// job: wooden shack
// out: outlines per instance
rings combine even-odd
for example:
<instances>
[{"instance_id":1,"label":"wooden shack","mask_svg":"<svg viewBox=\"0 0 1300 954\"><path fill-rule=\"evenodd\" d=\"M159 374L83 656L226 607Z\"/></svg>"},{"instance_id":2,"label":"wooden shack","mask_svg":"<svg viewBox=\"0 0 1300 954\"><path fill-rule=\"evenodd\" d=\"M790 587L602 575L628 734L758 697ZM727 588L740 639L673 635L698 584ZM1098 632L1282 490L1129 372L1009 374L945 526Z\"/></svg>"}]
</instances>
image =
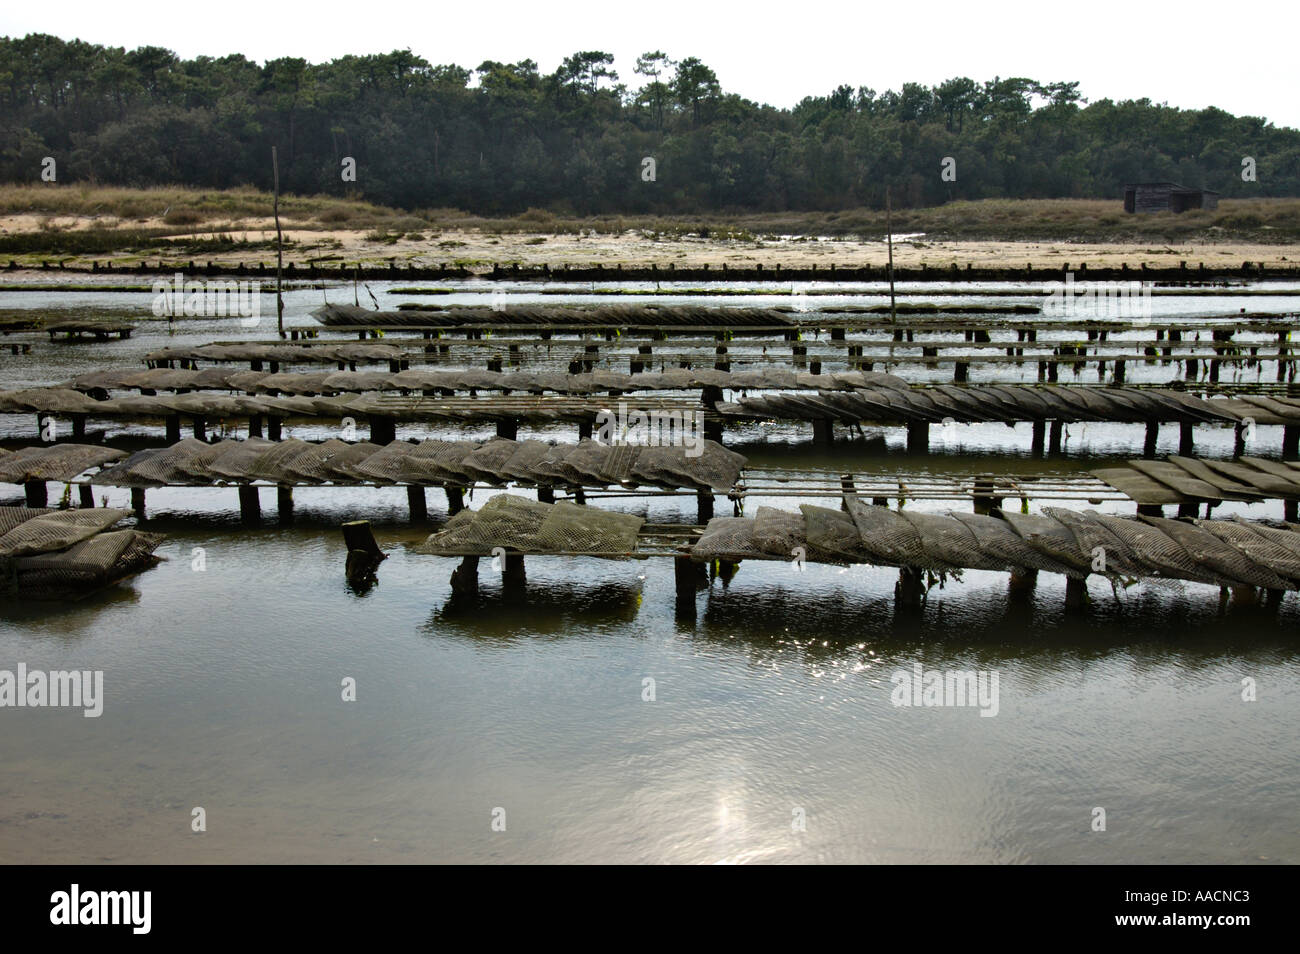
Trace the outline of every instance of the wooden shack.
<instances>
[{"instance_id":1,"label":"wooden shack","mask_svg":"<svg viewBox=\"0 0 1300 954\"><path fill-rule=\"evenodd\" d=\"M1124 211L1130 213L1141 213L1165 211L1179 213L1192 209L1217 209L1219 193L1208 190L1189 188L1173 182L1160 182L1129 184L1124 187Z\"/></svg>"}]
</instances>

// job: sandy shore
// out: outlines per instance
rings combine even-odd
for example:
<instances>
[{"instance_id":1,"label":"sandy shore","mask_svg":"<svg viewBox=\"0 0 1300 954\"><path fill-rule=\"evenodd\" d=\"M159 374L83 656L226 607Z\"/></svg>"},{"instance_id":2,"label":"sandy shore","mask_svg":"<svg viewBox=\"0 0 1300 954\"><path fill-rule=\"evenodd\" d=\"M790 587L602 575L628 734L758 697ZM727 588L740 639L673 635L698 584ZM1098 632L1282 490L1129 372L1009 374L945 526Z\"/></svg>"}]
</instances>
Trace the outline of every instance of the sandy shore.
<instances>
[{"instance_id":1,"label":"sandy shore","mask_svg":"<svg viewBox=\"0 0 1300 954\"><path fill-rule=\"evenodd\" d=\"M367 264L459 265L478 270L517 262L521 266L614 264L689 267L736 267L881 266L888 260L884 241L790 237L759 241L656 237L633 231L616 234L493 233L485 230L428 231L391 241L377 241L365 230L315 230L287 228L285 260L294 264L356 262ZM893 259L900 267L931 266L1063 267L1066 263L1087 263L1090 267L1129 266L1175 267L1184 260L1190 266L1239 267L1243 262L1262 263L1267 267L1300 264L1300 245L1225 243L1156 244L987 241L928 241L923 235L896 239ZM150 250L83 256L9 256L25 264L44 258L63 260L69 267L86 266L92 261L132 264L142 259L194 259L225 264L274 262L274 253L266 248L189 253L161 246ZM255 243L274 242L274 223L269 220L236 223L196 235L176 234L177 240L225 235ZM0 235L40 230L41 218L30 215L0 216ZM83 229L105 224L91 217L68 217L53 221L60 228ZM135 228L163 228L160 219L132 223Z\"/></svg>"}]
</instances>

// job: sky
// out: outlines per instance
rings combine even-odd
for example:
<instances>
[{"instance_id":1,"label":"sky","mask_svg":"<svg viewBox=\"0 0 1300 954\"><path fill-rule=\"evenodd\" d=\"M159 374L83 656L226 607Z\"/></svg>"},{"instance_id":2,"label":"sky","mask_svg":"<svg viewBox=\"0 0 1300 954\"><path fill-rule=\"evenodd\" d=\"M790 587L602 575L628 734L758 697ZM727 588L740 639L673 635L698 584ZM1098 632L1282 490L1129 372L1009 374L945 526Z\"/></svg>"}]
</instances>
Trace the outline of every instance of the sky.
<instances>
[{"instance_id":1,"label":"sky","mask_svg":"<svg viewBox=\"0 0 1300 954\"><path fill-rule=\"evenodd\" d=\"M317 62L340 56L408 48L432 63L455 63L472 69L487 59L511 62L531 57L547 73L575 50L600 50L614 54L621 80L634 87L642 82L632 71L638 54L659 48L675 59L695 55L715 70L725 91L786 108L808 95L824 95L840 84L898 90L906 81L932 85L952 77L1024 76L1045 82L1078 80L1086 100L1145 98L1183 108L1217 106L1235 114L1262 116L1276 125L1300 128L1300 59L1295 52L1300 3L1286 2L1151 4L1097 0L1088 4L916 0L912 2L710 3L705 0L582 0L552 3L493 0L471 3L317 0L309 5L228 0L212 5L61 0L58 4L7 4L0 16L0 35L40 32L116 46L162 45L185 57L239 52L259 62L289 54Z\"/></svg>"}]
</instances>

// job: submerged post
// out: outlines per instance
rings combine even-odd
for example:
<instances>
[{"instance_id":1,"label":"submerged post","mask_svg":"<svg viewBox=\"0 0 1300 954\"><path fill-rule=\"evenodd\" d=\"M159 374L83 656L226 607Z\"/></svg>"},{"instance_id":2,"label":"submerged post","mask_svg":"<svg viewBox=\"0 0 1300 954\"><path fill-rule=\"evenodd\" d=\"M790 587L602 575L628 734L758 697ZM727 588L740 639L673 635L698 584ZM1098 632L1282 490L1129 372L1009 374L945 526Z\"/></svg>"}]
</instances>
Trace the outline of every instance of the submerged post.
<instances>
[{"instance_id":1,"label":"submerged post","mask_svg":"<svg viewBox=\"0 0 1300 954\"><path fill-rule=\"evenodd\" d=\"M466 556L462 560L460 565L453 571L450 582L453 598L477 597L479 592L478 581L478 572L479 556Z\"/></svg>"},{"instance_id":2,"label":"submerged post","mask_svg":"<svg viewBox=\"0 0 1300 954\"><path fill-rule=\"evenodd\" d=\"M1295 459L1300 451L1300 425L1289 424L1284 426L1282 452L1283 459L1291 460Z\"/></svg>"},{"instance_id":3,"label":"submerged post","mask_svg":"<svg viewBox=\"0 0 1300 954\"><path fill-rule=\"evenodd\" d=\"M1150 459L1155 457L1158 439L1159 429L1159 421L1152 419L1147 422L1146 426L1143 456L1145 458Z\"/></svg>"},{"instance_id":4,"label":"submerged post","mask_svg":"<svg viewBox=\"0 0 1300 954\"><path fill-rule=\"evenodd\" d=\"M354 587L367 588L376 582L375 573L379 565L386 557L374 537L369 521L350 521L342 524L342 531L348 552L345 570L348 583Z\"/></svg>"},{"instance_id":5,"label":"submerged post","mask_svg":"<svg viewBox=\"0 0 1300 954\"><path fill-rule=\"evenodd\" d=\"M277 505L278 515L281 523L290 523L293 519L294 502L293 497L293 485L277 485Z\"/></svg>"},{"instance_id":6,"label":"submerged post","mask_svg":"<svg viewBox=\"0 0 1300 954\"><path fill-rule=\"evenodd\" d=\"M249 524L255 524L260 523L261 518L259 492L256 486L249 484L241 484L238 488L238 493L241 517L242 521ZM143 504L143 494L141 501Z\"/></svg>"},{"instance_id":7,"label":"submerged post","mask_svg":"<svg viewBox=\"0 0 1300 954\"><path fill-rule=\"evenodd\" d=\"M907 451L915 453L924 453L929 451L929 423L925 421L912 421L907 424Z\"/></svg>"},{"instance_id":8,"label":"submerged post","mask_svg":"<svg viewBox=\"0 0 1300 954\"><path fill-rule=\"evenodd\" d=\"M48 501L46 481L42 480L31 480L24 484L26 506L33 509L46 507Z\"/></svg>"},{"instance_id":9,"label":"submerged post","mask_svg":"<svg viewBox=\"0 0 1300 954\"><path fill-rule=\"evenodd\" d=\"M502 579L503 589L517 592L523 589L526 583L525 559L523 553L506 553L502 573Z\"/></svg>"},{"instance_id":10,"label":"submerged post","mask_svg":"<svg viewBox=\"0 0 1300 954\"><path fill-rule=\"evenodd\" d=\"M1063 421L1057 419L1050 422L1049 433L1048 454L1060 454L1061 452L1063 429Z\"/></svg>"},{"instance_id":11,"label":"submerged post","mask_svg":"<svg viewBox=\"0 0 1300 954\"><path fill-rule=\"evenodd\" d=\"M694 619L696 612L696 594L701 568L688 555L678 555L674 559L675 605L677 616Z\"/></svg>"},{"instance_id":12,"label":"submerged post","mask_svg":"<svg viewBox=\"0 0 1300 954\"><path fill-rule=\"evenodd\" d=\"M1008 591L1009 598L1015 601L1024 601L1032 598L1037 582L1039 570L1033 569L1013 569L1010 575Z\"/></svg>"},{"instance_id":13,"label":"submerged post","mask_svg":"<svg viewBox=\"0 0 1300 954\"><path fill-rule=\"evenodd\" d=\"M446 493L448 504L448 512L449 516L457 514L464 509L464 497L463 488L448 485L444 488Z\"/></svg>"},{"instance_id":14,"label":"submerged post","mask_svg":"<svg viewBox=\"0 0 1300 954\"><path fill-rule=\"evenodd\" d=\"M1086 582L1085 578L1067 577L1065 607L1068 612L1074 612L1081 611L1087 604L1088 599Z\"/></svg>"},{"instance_id":15,"label":"submerged post","mask_svg":"<svg viewBox=\"0 0 1300 954\"><path fill-rule=\"evenodd\" d=\"M1035 420L1031 426L1031 454L1034 456L1040 456L1043 454L1045 443L1046 422L1042 420Z\"/></svg>"},{"instance_id":16,"label":"submerged post","mask_svg":"<svg viewBox=\"0 0 1300 954\"><path fill-rule=\"evenodd\" d=\"M427 520L427 503L425 489L422 485L407 485L408 504L411 522L421 522Z\"/></svg>"},{"instance_id":17,"label":"submerged post","mask_svg":"<svg viewBox=\"0 0 1300 954\"><path fill-rule=\"evenodd\" d=\"M895 603L896 609L914 611L921 608L924 593L923 572L919 567L904 566L899 568L899 578L895 588Z\"/></svg>"}]
</instances>

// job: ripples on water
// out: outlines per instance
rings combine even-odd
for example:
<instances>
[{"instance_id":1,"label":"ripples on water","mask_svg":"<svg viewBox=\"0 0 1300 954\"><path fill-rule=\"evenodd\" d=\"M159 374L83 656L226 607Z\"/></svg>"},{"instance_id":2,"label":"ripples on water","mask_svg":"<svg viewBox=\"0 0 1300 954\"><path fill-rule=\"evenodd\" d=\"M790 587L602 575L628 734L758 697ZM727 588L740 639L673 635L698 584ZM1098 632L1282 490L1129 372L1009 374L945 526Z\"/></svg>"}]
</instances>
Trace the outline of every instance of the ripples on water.
<instances>
[{"instance_id":1,"label":"ripples on water","mask_svg":"<svg viewBox=\"0 0 1300 954\"><path fill-rule=\"evenodd\" d=\"M169 527L168 562L117 591L70 607L27 609L0 622L0 661L9 666L104 669L107 700L100 720L56 710L7 710L0 755L0 851L6 859L206 860L411 861L1253 861L1295 859L1297 606L1290 596L1275 619L1233 606L1220 616L1216 590L1195 586L1126 593L1119 604L1098 584L1088 618L1063 616L1063 587L1044 574L1033 606L1008 604L1003 577L977 573L934 593L920 618L894 619L890 570L847 570L744 564L729 586L701 594L695 622L675 616L669 563L530 558L526 601L509 601L483 561L483 597L469 608L448 605L451 561L408 553L409 529L380 528L388 552L377 588L360 597L344 586L342 540L306 517L308 526L233 534L224 527ZM983 719L976 709L894 708L890 676L919 662L927 669L997 670L1000 713ZM192 806L208 810L208 833L188 832ZM1109 831L1089 832L1092 807L1106 807ZM1257 679L1259 702L1240 701L1242 677ZM340 681L357 679L358 702L341 702ZM207 548L207 571L190 570L193 546ZM495 807L506 808L507 832L489 830ZM655 702L642 701L645 678L655 679ZM806 831L790 831L795 809L803 809Z\"/></svg>"}]
</instances>

